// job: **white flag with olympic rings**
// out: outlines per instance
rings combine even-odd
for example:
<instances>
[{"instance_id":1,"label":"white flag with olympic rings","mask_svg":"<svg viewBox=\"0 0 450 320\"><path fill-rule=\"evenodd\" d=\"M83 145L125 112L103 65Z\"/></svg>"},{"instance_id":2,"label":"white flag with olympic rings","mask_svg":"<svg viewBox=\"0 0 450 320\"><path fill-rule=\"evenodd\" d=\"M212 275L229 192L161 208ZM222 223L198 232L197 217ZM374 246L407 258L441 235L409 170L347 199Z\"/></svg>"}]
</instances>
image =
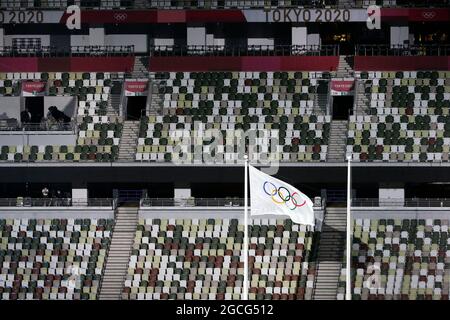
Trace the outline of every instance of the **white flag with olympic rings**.
<instances>
[{"instance_id":1,"label":"white flag with olympic rings","mask_svg":"<svg viewBox=\"0 0 450 320\"><path fill-rule=\"evenodd\" d=\"M262 172L249 164L250 192L251 215L285 215L290 217L293 222L300 224L314 226L315 222L314 216L313 203L306 195L294 187L280 180L270 176Z\"/></svg>"}]
</instances>

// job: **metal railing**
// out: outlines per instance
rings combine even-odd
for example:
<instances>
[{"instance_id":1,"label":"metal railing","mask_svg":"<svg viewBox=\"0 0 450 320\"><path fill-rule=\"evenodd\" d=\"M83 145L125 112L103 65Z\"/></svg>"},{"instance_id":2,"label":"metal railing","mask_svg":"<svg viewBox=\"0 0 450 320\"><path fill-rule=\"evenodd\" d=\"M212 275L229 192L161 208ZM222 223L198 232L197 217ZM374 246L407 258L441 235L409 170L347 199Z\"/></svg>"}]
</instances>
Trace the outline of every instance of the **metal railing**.
<instances>
[{"instance_id":1,"label":"metal railing","mask_svg":"<svg viewBox=\"0 0 450 320\"><path fill-rule=\"evenodd\" d=\"M207 207L242 207L244 204L244 198L189 198L185 199L163 198L145 198L140 200L140 207L196 207L200 206Z\"/></svg>"},{"instance_id":2,"label":"metal railing","mask_svg":"<svg viewBox=\"0 0 450 320\"><path fill-rule=\"evenodd\" d=\"M25 2L21 0L3 0L0 4L2 9L14 10L23 9L36 9L57 10L66 9L69 4L76 4L85 9L189 9L198 9L202 10L213 9L271 9L294 8L302 7L309 8L322 8L326 7L339 8L364 8L374 4L374 0L358 0L341 3L337 0L305 0L279 1L255 0L206 0L202 1L182 0L149 0L145 1L125 0L99 0L79 1L57 0L43 1L38 4L32 1ZM449 5L448 0L433 0L429 1L423 0L409 1L399 0L382 0L382 7L445 7Z\"/></svg>"},{"instance_id":3,"label":"metal railing","mask_svg":"<svg viewBox=\"0 0 450 320\"><path fill-rule=\"evenodd\" d=\"M122 46L72 46L65 48L53 46L36 46L32 45L30 46L17 47L11 46L4 46L0 47L0 56L13 57L56 57L79 56L125 56L134 55L134 45Z\"/></svg>"},{"instance_id":4,"label":"metal railing","mask_svg":"<svg viewBox=\"0 0 450 320\"><path fill-rule=\"evenodd\" d=\"M0 207L75 207L79 206L84 207L110 207L114 209L116 205L115 199L109 198L90 198L86 199L62 198L38 198L20 197L15 198L0 198Z\"/></svg>"},{"instance_id":5,"label":"metal railing","mask_svg":"<svg viewBox=\"0 0 450 320\"><path fill-rule=\"evenodd\" d=\"M364 44L355 46L355 55L364 56L446 56L450 55L450 45L431 44L413 45L380 45Z\"/></svg>"},{"instance_id":6,"label":"metal railing","mask_svg":"<svg viewBox=\"0 0 450 320\"><path fill-rule=\"evenodd\" d=\"M211 45L188 45L184 46L172 45L158 45L154 46L150 46L149 51L151 56L332 56L339 55L339 45L259 45L237 46Z\"/></svg>"},{"instance_id":7,"label":"metal railing","mask_svg":"<svg viewBox=\"0 0 450 320\"><path fill-rule=\"evenodd\" d=\"M47 131L67 131L74 132L76 129L76 123L73 121L69 123L59 123L61 122L53 123L49 123L45 122L39 123L20 123L16 121L8 121L0 120L0 131L8 131L12 132L21 131L40 131L38 132Z\"/></svg>"},{"instance_id":8,"label":"metal railing","mask_svg":"<svg viewBox=\"0 0 450 320\"><path fill-rule=\"evenodd\" d=\"M450 207L450 198L417 198L395 199L389 199L367 198L356 198L352 200L352 206L355 207Z\"/></svg>"}]
</instances>

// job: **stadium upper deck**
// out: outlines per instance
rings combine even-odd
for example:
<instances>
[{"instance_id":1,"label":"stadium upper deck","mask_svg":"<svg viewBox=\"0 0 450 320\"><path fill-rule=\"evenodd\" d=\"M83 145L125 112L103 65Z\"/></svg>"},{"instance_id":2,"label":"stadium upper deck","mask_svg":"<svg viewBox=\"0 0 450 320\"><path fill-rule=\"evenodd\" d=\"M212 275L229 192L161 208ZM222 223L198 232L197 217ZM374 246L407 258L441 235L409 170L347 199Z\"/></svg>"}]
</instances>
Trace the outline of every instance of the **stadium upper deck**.
<instances>
[{"instance_id":1,"label":"stadium upper deck","mask_svg":"<svg viewBox=\"0 0 450 320\"><path fill-rule=\"evenodd\" d=\"M312 8L365 8L371 5L378 5L384 7L445 7L449 5L449 0L416 1L402 0L358 0L354 1L330 0L227 0L150 0L139 1L135 0L41 0L37 1L3 0L0 2L1 8L16 9L23 8L46 9L64 9L71 5L77 5L82 8L91 9L171 9L175 10L180 9L273 9L303 7Z\"/></svg>"}]
</instances>

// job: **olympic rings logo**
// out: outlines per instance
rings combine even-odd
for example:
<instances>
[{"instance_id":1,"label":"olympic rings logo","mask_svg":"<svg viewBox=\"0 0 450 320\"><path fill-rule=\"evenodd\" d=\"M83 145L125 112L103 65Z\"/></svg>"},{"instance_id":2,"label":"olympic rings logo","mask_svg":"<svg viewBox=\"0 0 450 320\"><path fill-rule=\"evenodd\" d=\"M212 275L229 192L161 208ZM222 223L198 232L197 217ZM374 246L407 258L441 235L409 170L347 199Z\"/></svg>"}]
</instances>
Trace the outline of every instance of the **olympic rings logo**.
<instances>
[{"instance_id":1,"label":"olympic rings logo","mask_svg":"<svg viewBox=\"0 0 450 320\"><path fill-rule=\"evenodd\" d=\"M114 15L114 19L119 21L123 21L127 19L127 14L125 13L115 13Z\"/></svg>"},{"instance_id":2,"label":"olympic rings logo","mask_svg":"<svg viewBox=\"0 0 450 320\"><path fill-rule=\"evenodd\" d=\"M266 181L263 186L263 189L266 194L271 197L272 201L279 205L285 204L290 210L294 210L305 205L306 204L306 200L303 201L303 203L299 204L300 201L295 198L295 196L301 197L297 192L291 193L287 188L282 186L278 187L274 184L272 182Z\"/></svg>"},{"instance_id":3,"label":"olympic rings logo","mask_svg":"<svg viewBox=\"0 0 450 320\"><path fill-rule=\"evenodd\" d=\"M436 12L432 11L425 11L427 12L423 12L422 15L425 19L432 19L436 16Z\"/></svg>"}]
</instances>

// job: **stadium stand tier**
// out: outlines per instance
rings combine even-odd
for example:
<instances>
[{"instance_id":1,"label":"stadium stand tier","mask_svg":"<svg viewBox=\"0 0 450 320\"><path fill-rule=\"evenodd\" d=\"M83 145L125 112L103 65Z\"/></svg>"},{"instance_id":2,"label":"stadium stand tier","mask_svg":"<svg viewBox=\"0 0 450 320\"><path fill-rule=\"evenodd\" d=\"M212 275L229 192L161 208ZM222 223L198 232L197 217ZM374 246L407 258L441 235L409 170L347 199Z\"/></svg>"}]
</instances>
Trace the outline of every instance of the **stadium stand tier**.
<instances>
[{"instance_id":1,"label":"stadium stand tier","mask_svg":"<svg viewBox=\"0 0 450 320\"><path fill-rule=\"evenodd\" d=\"M72 73L54 72L50 73L7 73L0 76L7 78L2 83L10 86L4 91L12 94L12 81L21 81L38 80L46 82L46 96L74 96L77 102L76 113L70 117L77 128L77 140L75 145L1 145L0 161L28 162L51 161L99 161L108 162L116 160L118 156L120 138L122 133L123 119L116 113L108 113L112 84L111 73L96 72L88 73ZM44 117L40 124L34 124L38 131L43 126L50 129L49 119ZM58 124L54 123L57 131Z\"/></svg>"},{"instance_id":2,"label":"stadium stand tier","mask_svg":"<svg viewBox=\"0 0 450 320\"><path fill-rule=\"evenodd\" d=\"M370 109L368 115L354 115L350 117L347 145L347 152L353 154L353 161L438 161L449 161L450 120L449 116L450 88L449 72L435 71L404 72L360 72L359 76L366 86L366 93L370 95Z\"/></svg>"},{"instance_id":3,"label":"stadium stand tier","mask_svg":"<svg viewBox=\"0 0 450 320\"><path fill-rule=\"evenodd\" d=\"M0 219L0 300L96 300L101 280L103 268L109 245L113 223L113 220L105 219Z\"/></svg>"},{"instance_id":4,"label":"stadium stand tier","mask_svg":"<svg viewBox=\"0 0 450 320\"><path fill-rule=\"evenodd\" d=\"M147 0L143 1L131 0L35 0L29 0L23 1L21 6L16 0L2 0L0 3L1 7L11 8L10 9L26 7L26 8L57 9L65 8L70 5L77 5L84 9L140 9L144 8L155 9L235 9L262 8L281 8L304 7L313 7L322 8L331 6L346 7L367 7L371 5L379 5L387 7L392 7L403 6L407 7L444 6L448 5L448 0L419 1L401 0L384 0L380 1L374 0L358 0L350 2L347 1L343 2L335 0L241 0L213 0L209 1L187 0Z\"/></svg>"},{"instance_id":5,"label":"stadium stand tier","mask_svg":"<svg viewBox=\"0 0 450 320\"><path fill-rule=\"evenodd\" d=\"M242 298L243 264L242 251L244 228L237 219L163 219L140 219L130 260L122 295L122 299L141 300L181 300L185 299L220 300L238 300ZM251 270L249 300L296 300L311 299L315 274L315 264L313 260L314 240L318 233L305 226L294 224L289 220L263 219L253 219L249 228L249 266Z\"/></svg>"},{"instance_id":6,"label":"stadium stand tier","mask_svg":"<svg viewBox=\"0 0 450 320\"><path fill-rule=\"evenodd\" d=\"M276 136L279 145L273 147L272 151L279 152L280 161L325 161L326 157L331 117L324 113L314 100L317 94L328 94L328 74L320 72L169 72L154 74L159 81L159 94L163 102L162 115L142 117L141 122L136 161L170 161L178 138L189 137L194 130L198 130L195 123L201 123L199 128L220 130L224 138L222 148L217 152L223 154L222 160L237 161L239 156L235 139L226 135L226 131L243 130L278 130L272 134L266 134L257 150L258 157L270 158L269 137ZM201 154L212 153L207 143L198 150ZM175 130L180 130L178 136Z\"/></svg>"},{"instance_id":7,"label":"stadium stand tier","mask_svg":"<svg viewBox=\"0 0 450 320\"><path fill-rule=\"evenodd\" d=\"M450 241L448 237L448 220L434 219L355 219L353 223L352 266L352 299L359 300L449 300L449 283ZM343 299L345 295L345 269L342 269L338 292L338 299Z\"/></svg>"}]
</instances>

